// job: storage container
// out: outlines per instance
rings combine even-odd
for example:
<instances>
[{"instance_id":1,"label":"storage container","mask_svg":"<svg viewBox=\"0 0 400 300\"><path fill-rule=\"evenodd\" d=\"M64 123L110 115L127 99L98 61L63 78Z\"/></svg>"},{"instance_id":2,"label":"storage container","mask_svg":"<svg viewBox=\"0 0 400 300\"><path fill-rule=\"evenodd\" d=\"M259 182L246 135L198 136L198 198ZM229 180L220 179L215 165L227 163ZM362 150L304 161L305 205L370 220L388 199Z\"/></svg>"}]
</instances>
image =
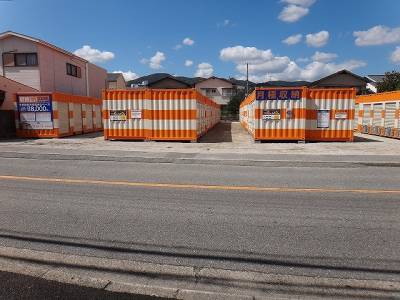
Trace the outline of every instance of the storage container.
<instances>
[{"instance_id":1,"label":"storage container","mask_svg":"<svg viewBox=\"0 0 400 300\"><path fill-rule=\"evenodd\" d=\"M256 141L267 140L330 141L353 141L353 129L355 89L310 89L305 87L297 88L281 88L258 88L241 103L240 110L240 122L250 133Z\"/></svg>"},{"instance_id":2,"label":"storage container","mask_svg":"<svg viewBox=\"0 0 400 300\"><path fill-rule=\"evenodd\" d=\"M105 139L126 140L166 140L195 141L220 121L220 106L210 99L193 89L182 89L168 90L149 89L145 90L106 90L103 94L103 117L105 129L104 132Z\"/></svg>"},{"instance_id":3,"label":"storage container","mask_svg":"<svg viewBox=\"0 0 400 300\"><path fill-rule=\"evenodd\" d=\"M101 100L89 97L58 93L18 93L16 96L16 119L17 137L54 138L62 137L103 130L100 113L102 104ZM97 113L100 117L95 117Z\"/></svg>"},{"instance_id":4,"label":"storage container","mask_svg":"<svg viewBox=\"0 0 400 300\"><path fill-rule=\"evenodd\" d=\"M400 91L396 91L394 92L390 92L359 96L356 98L356 102L359 106L360 112L358 122L358 132L395 138L400 138L400 122L399 118L400 112Z\"/></svg>"}]
</instances>

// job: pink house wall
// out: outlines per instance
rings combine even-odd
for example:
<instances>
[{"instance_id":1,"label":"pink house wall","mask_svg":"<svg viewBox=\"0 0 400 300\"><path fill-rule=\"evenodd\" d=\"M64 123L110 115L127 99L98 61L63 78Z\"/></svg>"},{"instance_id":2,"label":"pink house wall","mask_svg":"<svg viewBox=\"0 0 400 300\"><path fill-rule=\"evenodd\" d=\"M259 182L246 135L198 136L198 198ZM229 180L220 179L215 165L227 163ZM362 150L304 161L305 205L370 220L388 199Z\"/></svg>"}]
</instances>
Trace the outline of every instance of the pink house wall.
<instances>
[{"instance_id":1,"label":"pink house wall","mask_svg":"<svg viewBox=\"0 0 400 300\"><path fill-rule=\"evenodd\" d=\"M5 91L6 93L5 99L4 103L0 106L0 110L14 110L14 98L16 93L21 92L37 92L39 91L35 89L12 80L2 76L0 76L0 90Z\"/></svg>"}]
</instances>

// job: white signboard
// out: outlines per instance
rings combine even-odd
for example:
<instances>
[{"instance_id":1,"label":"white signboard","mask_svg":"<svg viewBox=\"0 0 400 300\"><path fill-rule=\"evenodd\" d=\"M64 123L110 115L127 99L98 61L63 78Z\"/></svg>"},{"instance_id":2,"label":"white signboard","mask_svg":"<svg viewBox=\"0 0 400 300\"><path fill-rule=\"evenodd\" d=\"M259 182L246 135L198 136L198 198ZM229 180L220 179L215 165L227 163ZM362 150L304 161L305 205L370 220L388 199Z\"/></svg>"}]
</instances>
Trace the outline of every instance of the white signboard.
<instances>
[{"instance_id":1,"label":"white signboard","mask_svg":"<svg viewBox=\"0 0 400 300\"><path fill-rule=\"evenodd\" d=\"M131 110L131 115L132 119L142 119L142 111L140 110Z\"/></svg>"},{"instance_id":2,"label":"white signboard","mask_svg":"<svg viewBox=\"0 0 400 300\"><path fill-rule=\"evenodd\" d=\"M279 109L275 109L273 110L263 110L263 117L262 115L263 120L280 120L281 118L281 111Z\"/></svg>"},{"instance_id":3,"label":"white signboard","mask_svg":"<svg viewBox=\"0 0 400 300\"><path fill-rule=\"evenodd\" d=\"M347 119L348 115L346 111L337 111L339 112L335 112L335 119Z\"/></svg>"},{"instance_id":4,"label":"white signboard","mask_svg":"<svg viewBox=\"0 0 400 300\"><path fill-rule=\"evenodd\" d=\"M318 110L317 117L317 128L329 128L330 118L330 110Z\"/></svg>"}]
</instances>

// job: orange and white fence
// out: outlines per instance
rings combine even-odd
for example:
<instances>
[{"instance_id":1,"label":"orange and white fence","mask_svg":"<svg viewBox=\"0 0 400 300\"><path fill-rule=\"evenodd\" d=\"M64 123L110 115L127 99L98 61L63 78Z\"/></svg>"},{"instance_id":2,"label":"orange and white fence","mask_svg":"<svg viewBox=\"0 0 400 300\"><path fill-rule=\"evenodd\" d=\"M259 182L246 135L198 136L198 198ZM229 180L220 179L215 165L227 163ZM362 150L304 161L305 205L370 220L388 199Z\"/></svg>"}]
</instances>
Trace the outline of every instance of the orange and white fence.
<instances>
[{"instance_id":1,"label":"orange and white fence","mask_svg":"<svg viewBox=\"0 0 400 300\"><path fill-rule=\"evenodd\" d=\"M101 114L101 100L89 97L58 93L18 93L16 96L16 119L17 137L55 138L99 131L103 130Z\"/></svg>"},{"instance_id":2,"label":"orange and white fence","mask_svg":"<svg viewBox=\"0 0 400 300\"><path fill-rule=\"evenodd\" d=\"M393 92L389 92L358 96L356 99L356 105L358 108L358 114L357 131L363 133L395 138L400 138L400 91Z\"/></svg>"},{"instance_id":3,"label":"orange and white fence","mask_svg":"<svg viewBox=\"0 0 400 300\"><path fill-rule=\"evenodd\" d=\"M164 90L149 89L145 90L108 90L103 93L103 108L104 132L105 139L126 140L182 140L195 141L220 121L220 106L208 98L193 89Z\"/></svg>"},{"instance_id":4,"label":"orange and white fence","mask_svg":"<svg viewBox=\"0 0 400 300\"><path fill-rule=\"evenodd\" d=\"M254 140L272 140L325 141L353 141L354 101L356 92L355 89L313 89L303 87L299 88L258 88L241 103L240 110L240 122L249 132L253 136Z\"/></svg>"}]
</instances>

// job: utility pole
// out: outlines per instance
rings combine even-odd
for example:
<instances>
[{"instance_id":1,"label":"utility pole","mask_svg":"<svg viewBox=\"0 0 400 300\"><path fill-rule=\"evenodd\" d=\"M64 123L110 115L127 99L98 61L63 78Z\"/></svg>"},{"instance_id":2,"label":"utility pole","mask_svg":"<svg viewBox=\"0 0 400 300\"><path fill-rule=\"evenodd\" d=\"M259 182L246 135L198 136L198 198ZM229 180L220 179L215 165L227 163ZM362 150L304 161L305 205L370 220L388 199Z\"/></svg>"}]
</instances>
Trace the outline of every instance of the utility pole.
<instances>
[{"instance_id":1,"label":"utility pole","mask_svg":"<svg viewBox=\"0 0 400 300\"><path fill-rule=\"evenodd\" d=\"M246 63L247 74L246 79L246 97L248 96L249 92L249 65L250 64Z\"/></svg>"}]
</instances>

